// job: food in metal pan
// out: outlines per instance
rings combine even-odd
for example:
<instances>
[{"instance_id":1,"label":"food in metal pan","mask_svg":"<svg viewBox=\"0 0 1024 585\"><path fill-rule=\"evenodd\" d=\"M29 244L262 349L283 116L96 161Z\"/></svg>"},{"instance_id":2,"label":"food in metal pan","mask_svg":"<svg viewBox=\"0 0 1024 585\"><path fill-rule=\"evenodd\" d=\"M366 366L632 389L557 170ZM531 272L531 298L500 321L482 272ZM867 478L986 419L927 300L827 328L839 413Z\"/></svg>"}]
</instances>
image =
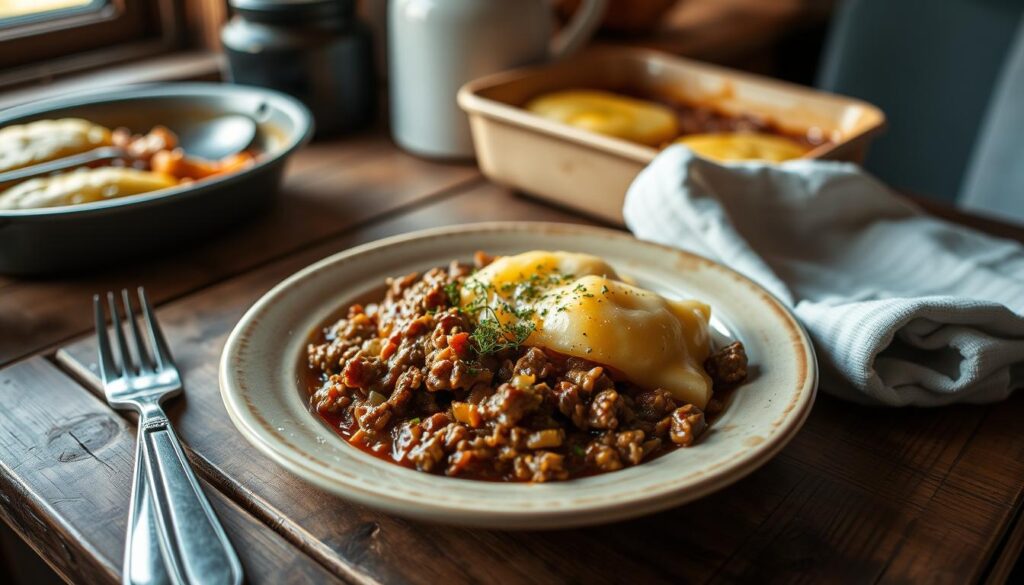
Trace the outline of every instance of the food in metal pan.
<instances>
[{"instance_id":1,"label":"food in metal pan","mask_svg":"<svg viewBox=\"0 0 1024 585\"><path fill-rule=\"evenodd\" d=\"M85 152L104 146L113 146L112 134L109 129L85 120L76 118L66 118L54 120L43 120L0 128L0 172L15 170Z\"/></svg>"},{"instance_id":2,"label":"food in metal pan","mask_svg":"<svg viewBox=\"0 0 1024 585\"><path fill-rule=\"evenodd\" d=\"M82 119L67 118L55 120L43 120L0 129L0 172L19 170L77 155L86 155L98 148L109 147L103 156L91 157L86 163L74 158L74 168L10 182L0 185L0 210L32 209L82 204L148 193L241 170L255 163L254 151L247 150L213 161L188 156L178 144L177 136L168 128L157 125L145 134L134 134L124 127L112 130Z\"/></svg>"},{"instance_id":3,"label":"food in metal pan","mask_svg":"<svg viewBox=\"0 0 1024 585\"><path fill-rule=\"evenodd\" d=\"M80 204L145 193L175 186L179 183L173 176L125 167L101 167L97 168L82 168L52 176L30 179L0 193L0 209L31 209Z\"/></svg>"}]
</instances>

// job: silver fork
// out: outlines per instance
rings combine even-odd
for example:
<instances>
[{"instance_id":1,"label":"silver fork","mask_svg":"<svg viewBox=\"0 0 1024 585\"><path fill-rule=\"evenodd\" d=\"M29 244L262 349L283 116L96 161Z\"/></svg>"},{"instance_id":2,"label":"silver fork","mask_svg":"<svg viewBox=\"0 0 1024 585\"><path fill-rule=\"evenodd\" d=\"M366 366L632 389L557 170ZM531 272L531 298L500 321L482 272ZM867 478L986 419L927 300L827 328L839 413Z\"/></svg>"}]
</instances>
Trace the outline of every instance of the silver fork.
<instances>
[{"instance_id":1,"label":"silver fork","mask_svg":"<svg viewBox=\"0 0 1024 585\"><path fill-rule=\"evenodd\" d=\"M126 320L135 343L135 360L129 347L113 292L107 292L112 328L121 360L116 359L108 336L103 304L99 295L93 297L101 376L107 401L114 408L136 410L139 414L137 448L122 581L126 583L239 584L242 579L242 568L234 551L194 474L168 419L160 406L163 399L181 394L181 379L143 288L137 292L148 335L149 352L142 337L127 289L121 291Z\"/></svg>"}]
</instances>

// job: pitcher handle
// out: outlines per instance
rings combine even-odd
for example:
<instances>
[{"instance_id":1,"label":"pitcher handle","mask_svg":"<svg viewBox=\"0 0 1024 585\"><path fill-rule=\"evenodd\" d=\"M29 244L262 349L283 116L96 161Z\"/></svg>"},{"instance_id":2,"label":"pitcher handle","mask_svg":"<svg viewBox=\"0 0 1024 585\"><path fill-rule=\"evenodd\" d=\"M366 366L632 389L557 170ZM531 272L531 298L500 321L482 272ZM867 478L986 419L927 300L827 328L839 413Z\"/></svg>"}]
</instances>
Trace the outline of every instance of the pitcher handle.
<instances>
[{"instance_id":1,"label":"pitcher handle","mask_svg":"<svg viewBox=\"0 0 1024 585\"><path fill-rule=\"evenodd\" d=\"M559 59L567 56L579 50L595 32L602 22L605 12L607 0L583 0L580 7L562 31L552 40L550 51L552 59Z\"/></svg>"}]
</instances>

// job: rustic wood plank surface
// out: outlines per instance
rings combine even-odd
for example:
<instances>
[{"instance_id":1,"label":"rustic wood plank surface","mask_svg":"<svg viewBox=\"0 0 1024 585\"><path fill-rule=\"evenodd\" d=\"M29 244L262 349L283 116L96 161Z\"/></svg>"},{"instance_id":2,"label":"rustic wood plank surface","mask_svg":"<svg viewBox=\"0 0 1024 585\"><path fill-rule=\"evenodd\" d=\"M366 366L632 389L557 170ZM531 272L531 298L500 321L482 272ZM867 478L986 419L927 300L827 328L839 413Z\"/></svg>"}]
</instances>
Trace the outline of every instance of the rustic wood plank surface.
<instances>
[{"instance_id":1,"label":"rustic wood plank surface","mask_svg":"<svg viewBox=\"0 0 1024 585\"><path fill-rule=\"evenodd\" d=\"M754 579L767 572L785 580L938 581L979 578L989 562L991 552L1018 508L1024 485L1024 441L1011 422L1024 416L1024 396L995 407L887 410L857 407L823 396L804 429L780 456L748 479L709 498L650 518L586 530L515 534L427 526L360 509L307 486L263 460L228 424L217 389L217 358L226 335L245 309L278 280L319 257L364 241L423 227L492 219L577 219L488 185L450 196L414 211L362 229L167 305L159 311L185 370L190 406L174 413L183 438L204 460L209 479L233 494L259 516L274 520L289 537L334 570L356 570L375 580L414 582L491 580L527 582L546 574L552 581L616 582L628 577L651 582ZM90 338L64 348L60 358L92 386L95 348ZM498 553L508 562L496 567L486 561ZM647 547L650 542L672 542L672 546ZM568 561L557 551L577 551ZM425 558L441 556L444 560L425 563Z\"/></svg>"},{"instance_id":2,"label":"rustic wood plank surface","mask_svg":"<svg viewBox=\"0 0 1024 585\"><path fill-rule=\"evenodd\" d=\"M398 151L378 132L338 144L310 146L293 160L278 206L269 213L210 242L192 246L149 262L132 262L130 269L113 269L71 278L8 279L0 282L0 366L88 330L91 326L90 313L72 309L79 300L97 292L146 282L154 302L161 303L343 232L361 223L431 197L452 188L479 180L479 173L472 167L430 163Z\"/></svg>"},{"instance_id":3,"label":"rustic wood plank surface","mask_svg":"<svg viewBox=\"0 0 1024 585\"><path fill-rule=\"evenodd\" d=\"M94 291L143 284L158 298L158 313L186 380L187 394L167 408L205 481L216 488L214 499L239 547L254 551L244 562L268 582L317 580L329 575L355 582L655 582L761 580L793 581L970 582L1013 564L1024 486L1024 437L1016 429L1024 414L1022 395L995 406L892 410L858 407L822 396L801 433L775 460L736 485L695 503L646 518L583 530L523 533L468 530L410 522L355 506L301 482L262 456L235 431L223 409L217 385L217 362L225 337L242 313L273 284L313 261L356 244L425 227L499 219L528 219L587 222L579 216L528 200L481 181L473 168L427 163L399 153L379 136L371 134L341 145L319 145L296 156L278 218L269 216L221 239L168 258L151 267L116 270L90 278L0 282L0 333L0 363L82 336L60 350L58 364L79 379L73 381L43 358L31 358L0 371L0 486L5 518L69 579L108 581L117 578L126 512L134 426L88 393L97 391L88 302ZM85 455L72 440L73 461L53 463L50 430L87 413L105 422L84 425L115 436ZM938 208L950 219L1023 240L1024 231ZM286 570L295 558L300 564L293 574Z\"/></svg>"},{"instance_id":4,"label":"rustic wood plank surface","mask_svg":"<svg viewBox=\"0 0 1024 585\"><path fill-rule=\"evenodd\" d=\"M0 371L0 499L0 514L64 578L73 583L119 583L135 445L135 427L87 392L67 392L76 384L44 358L34 358ZM204 487L240 557L249 583L286 583L335 582L337 578L204 481Z\"/></svg>"}]
</instances>

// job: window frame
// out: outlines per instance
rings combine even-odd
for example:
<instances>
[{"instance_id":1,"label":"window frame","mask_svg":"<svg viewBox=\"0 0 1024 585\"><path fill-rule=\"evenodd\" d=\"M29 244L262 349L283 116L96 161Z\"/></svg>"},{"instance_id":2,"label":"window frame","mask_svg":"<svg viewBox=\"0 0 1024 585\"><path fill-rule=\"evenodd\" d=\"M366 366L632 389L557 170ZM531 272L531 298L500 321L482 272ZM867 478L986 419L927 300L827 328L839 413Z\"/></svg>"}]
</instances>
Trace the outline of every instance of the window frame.
<instances>
[{"instance_id":1,"label":"window frame","mask_svg":"<svg viewBox=\"0 0 1024 585\"><path fill-rule=\"evenodd\" d=\"M10 86L33 81L50 79L57 75L153 55L181 46L181 0L109 0L100 6L87 6L56 10L50 19L42 12L38 16L16 17L11 25L0 27L0 86Z\"/></svg>"}]
</instances>

